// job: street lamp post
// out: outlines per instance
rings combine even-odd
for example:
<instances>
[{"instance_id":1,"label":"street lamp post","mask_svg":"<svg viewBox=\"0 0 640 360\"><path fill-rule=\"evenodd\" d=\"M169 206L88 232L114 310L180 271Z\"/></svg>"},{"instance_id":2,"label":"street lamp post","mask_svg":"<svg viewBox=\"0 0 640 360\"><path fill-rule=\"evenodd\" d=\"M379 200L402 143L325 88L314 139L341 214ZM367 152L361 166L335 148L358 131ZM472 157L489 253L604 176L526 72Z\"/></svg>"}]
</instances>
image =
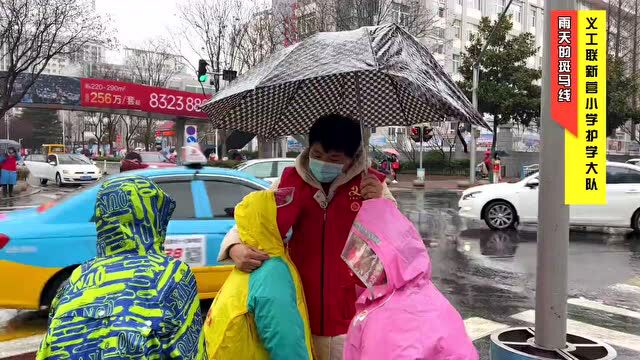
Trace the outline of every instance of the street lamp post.
<instances>
[{"instance_id":1,"label":"street lamp post","mask_svg":"<svg viewBox=\"0 0 640 360\"><path fill-rule=\"evenodd\" d=\"M472 80L472 102L474 109L478 110L478 104L477 93L479 81L479 71L481 59L489 44L494 33L500 25L513 1L514 0L509 0L499 17L496 23L493 27L481 49L476 60L472 66L473 73ZM474 126L470 125L470 157L470 183L472 186L475 182L476 143ZM490 168L488 169L490 177L492 173ZM493 134L494 138L497 134Z\"/></svg>"}]
</instances>

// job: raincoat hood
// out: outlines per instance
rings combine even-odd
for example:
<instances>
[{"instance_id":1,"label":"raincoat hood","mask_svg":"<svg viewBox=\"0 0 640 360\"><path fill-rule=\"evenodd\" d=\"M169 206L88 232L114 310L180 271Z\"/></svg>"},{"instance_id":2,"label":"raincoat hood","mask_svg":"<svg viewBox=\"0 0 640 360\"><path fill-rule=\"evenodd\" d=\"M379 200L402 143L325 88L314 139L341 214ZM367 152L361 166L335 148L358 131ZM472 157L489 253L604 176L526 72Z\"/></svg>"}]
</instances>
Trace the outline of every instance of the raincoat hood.
<instances>
[{"instance_id":1,"label":"raincoat hood","mask_svg":"<svg viewBox=\"0 0 640 360\"><path fill-rule=\"evenodd\" d=\"M244 243L250 246L265 252L272 257L283 256L285 252L283 240L280 234L276 220L278 204L285 205L292 200L291 196L285 192L275 191L261 191L251 193L244 198L236 207L234 216L239 234Z\"/></svg>"},{"instance_id":2,"label":"raincoat hood","mask_svg":"<svg viewBox=\"0 0 640 360\"><path fill-rule=\"evenodd\" d=\"M431 280L431 265L427 250L421 238L414 225L399 211L394 202L386 199L373 199L364 202L353 224L352 233L364 240L380 259L386 275L386 284L375 286L374 294L376 298L402 288L416 280L421 279Z\"/></svg>"},{"instance_id":3,"label":"raincoat hood","mask_svg":"<svg viewBox=\"0 0 640 360\"><path fill-rule=\"evenodd\" d=\"M146 178L139 176L129 176L105 181L98 192L95 210L95 214L97 234L97 257L103 257L128 254L137 255L144 255L152 253L164 255L163 246L169 221L175 208L175 201L154 183Z\"/></svg>"}]
</instances>

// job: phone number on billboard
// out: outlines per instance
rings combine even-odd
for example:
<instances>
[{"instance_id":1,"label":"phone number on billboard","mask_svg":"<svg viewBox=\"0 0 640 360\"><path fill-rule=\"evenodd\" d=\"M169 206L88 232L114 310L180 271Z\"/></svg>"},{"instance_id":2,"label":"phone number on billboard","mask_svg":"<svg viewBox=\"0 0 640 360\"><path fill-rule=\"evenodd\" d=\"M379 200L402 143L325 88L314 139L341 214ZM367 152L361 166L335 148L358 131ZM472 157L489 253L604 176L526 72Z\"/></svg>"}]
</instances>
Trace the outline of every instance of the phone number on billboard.
<instances>
[{"instance_id":1,"label":"phone number on billboard","mask_svg":"<svg viewBox=\"0 0 640 360\"><path fill-rule=\"evenodd\" d=\"M155 93L151 93L149 100L149 106L152 108L174 110L180 111L185 110L189 112L194 111L199 111L199 106L203 103L203 99L195 97L187 97L176 95L159 94Z\"/></svg>"}]
</instances>

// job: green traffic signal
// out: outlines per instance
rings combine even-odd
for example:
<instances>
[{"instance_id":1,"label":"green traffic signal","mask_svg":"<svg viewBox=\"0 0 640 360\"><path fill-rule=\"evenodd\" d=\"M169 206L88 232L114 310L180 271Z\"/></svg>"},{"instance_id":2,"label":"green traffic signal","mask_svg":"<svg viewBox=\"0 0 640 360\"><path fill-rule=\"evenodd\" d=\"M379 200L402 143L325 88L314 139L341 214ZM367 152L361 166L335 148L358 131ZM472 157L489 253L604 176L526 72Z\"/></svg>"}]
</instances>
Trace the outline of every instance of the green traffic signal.
<instances>
[{"instance_id":1,"label":"green traffic signal","mask_svg":"<svg viewBox=\"0 0 640 360\"><path fill-rule=\"evenodd\" d=\"M209 77L206 73L205 75L200 75L198 79L200 83L204 83L208 81Z\"/></svg>"}]
</instances>

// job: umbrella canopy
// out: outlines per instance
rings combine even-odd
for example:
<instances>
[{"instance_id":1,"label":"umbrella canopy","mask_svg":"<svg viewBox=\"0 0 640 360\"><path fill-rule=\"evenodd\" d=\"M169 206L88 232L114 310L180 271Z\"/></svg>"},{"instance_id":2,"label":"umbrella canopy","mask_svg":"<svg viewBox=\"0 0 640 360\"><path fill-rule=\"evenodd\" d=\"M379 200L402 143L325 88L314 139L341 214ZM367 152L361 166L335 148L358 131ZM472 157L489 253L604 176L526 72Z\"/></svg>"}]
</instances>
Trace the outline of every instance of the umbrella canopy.
<instances>
[{"instance_id":1,"label":"umbrella canopy","mask_svg":"<svg viewBox=\"0 0 640 360\"><path fill-rule=\"evenodd\" d=\"M361 28L353 31L318 34L274 54L267 60L253 68L217 94L202 107L217 128L241 130L270 138L281 136L306 133L319 116L333 113L347 115L359 120L367 127L404 126L433 121L442 121L450 117L460 121L488 127L484 120L433 57L425 46L399 26L391 24L381 26Z\"/></svg>"},{"instance_id":2,"label":"umbrella canopy","mask_svg":"<svg viewBox=\"0 0 640 360\"><path fill-rule=\"evenodd\" d=\"M393 149L384 149L383 152L391 155L400 156L399 152L397 150Z\"/></svg>"}]
</instances>

